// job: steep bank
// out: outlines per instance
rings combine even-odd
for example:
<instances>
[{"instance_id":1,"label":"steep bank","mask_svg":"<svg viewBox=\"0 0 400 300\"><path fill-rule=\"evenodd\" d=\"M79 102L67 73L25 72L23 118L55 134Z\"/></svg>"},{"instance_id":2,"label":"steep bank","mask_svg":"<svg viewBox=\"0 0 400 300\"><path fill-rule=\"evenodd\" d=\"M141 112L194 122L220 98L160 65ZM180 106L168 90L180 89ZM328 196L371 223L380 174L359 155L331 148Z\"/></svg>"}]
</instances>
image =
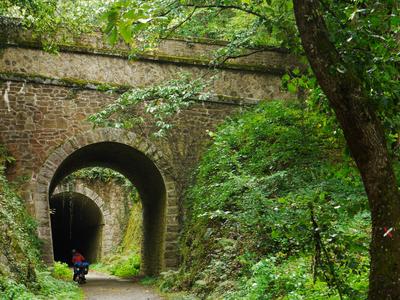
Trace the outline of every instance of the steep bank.
<instances>
[{"instance_id":1,"label":"steep bank","mask_svg":"<svg viewBox=\"0 0 400 300\"><path fill-rule=\"evenodd\" d=\"M197 172L195 183L189 192L186 205L187 215L183 237L181 243L183 266L176 272L166 272L160 287L165 290L189 290L204 299L339 299L340 295L345 299L364 299L368 288L370 216L365 193L357 171L352 161L345 152L343 137L338 129L330 126L325 117L306 110L295 103L273 102L262 104L255 109L235 119L227 121L213 136L213 144L204 156Z\"/></svg>"},{"instance_id":2,"label":"steep bank","mask_svg":"<svg viewBox=\"0 0 400 300\"><path fill-rule=\"evenodd\" d=\"M48 299L46 298L61 299L66 297L69 299L80 299L81 294L74 284L64 282L53 278L44 266L40 260L40 242L36 234L36 225L34 220L30 217L25 208L23 201L16 191L16 186L8 181L4 174L6 164L12 162L12 158L9 157L4 147L0 144L0 299Z\"/></svg>"}]
</instances>

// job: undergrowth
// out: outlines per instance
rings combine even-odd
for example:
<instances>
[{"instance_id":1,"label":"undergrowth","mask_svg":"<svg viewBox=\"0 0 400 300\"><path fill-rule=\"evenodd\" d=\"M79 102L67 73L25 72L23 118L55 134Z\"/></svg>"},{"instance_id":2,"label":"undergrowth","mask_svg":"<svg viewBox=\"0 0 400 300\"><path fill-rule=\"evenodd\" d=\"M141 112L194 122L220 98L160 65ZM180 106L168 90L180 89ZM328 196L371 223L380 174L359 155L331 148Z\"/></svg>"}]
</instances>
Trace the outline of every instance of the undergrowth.
<instances>
[{"instance_id":1,"label":"undergrowth","mask_svg":"<svg viewBox=\"0 0 400 300\"><path fill-rule=\"evenodd\" d=\"M141 260L140 256L135 250L130 253L117 253L106 258L99 263L97 263L91 266L91 269L111 274L116 276L123 277L130 277L138 275L140 270L140 264Z\"/></svg>"},{"instance_id":2,"label":"undergrowth","mask_svg":"<svg viewBox=\"0 0 400 300\"><path fill-rule=\"evenodd\" d=\"M332 128L323 116L306 110L295 103L271 102L262 104L250 112L226 122L216 133L211 133L214 143L204 155L196 174L195 183L188 193L186 204L187 216L181 244L183 263L179 270L165 273L159 287L165 291L189 290L203 299L340 299L363 299L367 297L369 265L368 251L370 230L370 217L365 193L357 170L345 150L343 138L340 132Z\"/></svg>"},{"instance_id":3,"label":"undergrowth","mask_svg":"<svg viewBox=\"0 0 400 300\"><path fill-rule=\"evenodd\" d=\"M70 268L69 268L68 264L61 262L57 262L57 260L54 264L51 274L54 278L61 279L67 281L71 280L73 277L73 270Z\"/></svg>"},{"instance_id":4,"label":"undergrowth","mask_svg":"<svg viewBox=\"0 0 400 300\"><path fill-rule=\"evenodd\" d=\"M107 273L121 277L130 277L139 275L140 270L141 258L140 253L142 237L142 209L140 200L137 197L134 202L124 236L120 246L116 250L113 254L102 259L100 263L95 264L91 266L91 269Z\"/></svg>"},{"instance_id":5,"label":"undergrowth","mask_svg":"<svg viewBox=\"0 0 400 300\"><path fill-rule=\"evenodd\" d=\"M65 282L52 277L50 273L39 259L41 255L39 250L41 245L36 233L36 223L26 210L23 201L16 191L18 187L6 180L5 173L6 165L14 161L7 153L4 147L0 144L0 299L82 299L81 293L75 284Z\"/></svg>"}]
</instances>

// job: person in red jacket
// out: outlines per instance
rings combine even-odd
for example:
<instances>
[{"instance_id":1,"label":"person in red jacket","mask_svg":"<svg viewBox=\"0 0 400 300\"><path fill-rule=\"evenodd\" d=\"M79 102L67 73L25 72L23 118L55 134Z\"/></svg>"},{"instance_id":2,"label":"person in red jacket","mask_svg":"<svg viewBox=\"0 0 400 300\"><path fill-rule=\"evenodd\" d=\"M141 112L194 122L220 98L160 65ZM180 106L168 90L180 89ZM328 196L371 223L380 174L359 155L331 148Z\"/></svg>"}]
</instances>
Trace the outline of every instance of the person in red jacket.
<instances>
[{"instance_id":1,"label":"person in red jacket","mask_svg":"<svg viewBox=\"0 0 400 300\"><path fill-rule=\"evenodd\" d=\"M74 282L76 279L77 274L76 270L76 266L80 264L85 261L85 259L83 255L74 249L72 251L72 262L74 267L74 271L73 280Z\"/></svg>"},{"instance_id":2,"label":"person in red jacket","mask_svg":"<svg viewBox=\"0 0 400 300\"><path fill-rule=\"evenodd\" d=\"M74 249L72 251L72 263L75 265L77 263L85 261L85 259L83 255Z\"/></svg>"}]
</instances>

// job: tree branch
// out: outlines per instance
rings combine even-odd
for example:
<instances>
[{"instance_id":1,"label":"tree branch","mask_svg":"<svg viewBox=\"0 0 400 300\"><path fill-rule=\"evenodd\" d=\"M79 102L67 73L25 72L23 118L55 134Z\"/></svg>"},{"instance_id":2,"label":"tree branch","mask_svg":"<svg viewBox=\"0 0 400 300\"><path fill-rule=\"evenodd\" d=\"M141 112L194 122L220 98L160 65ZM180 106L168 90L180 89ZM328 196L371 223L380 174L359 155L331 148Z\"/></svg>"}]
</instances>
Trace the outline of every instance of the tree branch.
<instances>
[{"instance_id":1,"label":"tree branch","mask_svg":"<svg viewBox=\"0 0 400 300\"><path fill-rule=\"evenodd\" d=\"M207 5L187 4L181 4L181 6L188 7L207 8L213 8L230 9L242 11L249 14L256 16L264 20L268 20L267 17L261 14L249 9L247 9L243 7L235 5L221 5L215 4L211 5Z\"/></svg>"},{"instance_id":2,"label":"tree branch","mask_svg":"<svg viewBox=\"0 0 400 300\"><path fill-rule=\"evenodd\" d=\"M172 33L173 34L174 31L183 25L192 18L192 17L198 8L196 7L194 7L191 13L183 20L178 24L169 29L168 28L168 33L162 38L168 39L166 38L170 37Z\"/></svg>"},{"instance_id":3,"label":"tree branch","mask_svg":"<svg viewBox=\"0 0 400 300\"><path fill-rule=\"evenodd\" d=\"M251 55L269 50L269 48L259 48L261 49L256 49L256 50L240 54L234 55L229 55L224 57L223 55L220 56L215 59L215 61L223 57L225 58L220 62L215 65L223 65L226 61L230 59L234 59L251 56Z\"/></svg>"}]
</instances>

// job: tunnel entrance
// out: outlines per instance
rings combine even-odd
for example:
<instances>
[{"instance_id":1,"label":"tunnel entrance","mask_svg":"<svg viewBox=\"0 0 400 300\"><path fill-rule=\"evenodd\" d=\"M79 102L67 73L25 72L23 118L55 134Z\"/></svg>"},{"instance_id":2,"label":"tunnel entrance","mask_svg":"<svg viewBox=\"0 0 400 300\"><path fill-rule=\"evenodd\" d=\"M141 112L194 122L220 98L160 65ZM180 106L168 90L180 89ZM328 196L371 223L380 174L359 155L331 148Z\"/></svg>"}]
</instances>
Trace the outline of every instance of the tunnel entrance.
<instances>
[{"instance_id":1,"label":"tunnel entrance","mask_svg":"<svg viewBox=\"0 0 400 300\"><path fill-rule=\"evenodd\" d=\"M54 260L71 264L71 249L76 249L81 252L90 263L96 262L100 255L103 220L101 212L98 206L89 198L81 194L69 192L64 192L51 197L50 201L52 232Z\"/></svg>"},{"instance_id":2,"label":"tunnel entrance","mask_svg":"<svg viewBox=\"0 0 400 300\"><path fill-rule=\"evenodd\" d=\"M74 151L63 160L54 173L49 186L49 198L60 182L69 175L78 170L89 167L98 167L109 168L122 174L137 188L142 203L143 237L141 251L141 272L146 275L157 275L163 269L164 263L166 224L166 188L163 177L153 161L142 152L130 146L116 142L99 142L84 146ZM65 208L72 203L72 207L83 205L82 200L58 201L52 199L49 204L57 209L57 205L65 205L58 207L58 211L62 212L63 217L51 216L52 223L54 259L64 259L67 254L66 250L57 250L64 247L68 248L68 253L74 247L86 247L88 252L95 256L97 251L90 250L93 244L86 243L81 239L73 237L71 232L66 231L69 227L73 228L79 221L82 214L78 212L69 213ZM98 236L98 228L101 221L94 218L89 221L87 232L93 229L94 235ZM95 208L89 208L83 216L94 215ZM70 218L66 226L63 221L66 217ZM59 234L57 228L61 228Z\"/></svg>"}]
</instances>

